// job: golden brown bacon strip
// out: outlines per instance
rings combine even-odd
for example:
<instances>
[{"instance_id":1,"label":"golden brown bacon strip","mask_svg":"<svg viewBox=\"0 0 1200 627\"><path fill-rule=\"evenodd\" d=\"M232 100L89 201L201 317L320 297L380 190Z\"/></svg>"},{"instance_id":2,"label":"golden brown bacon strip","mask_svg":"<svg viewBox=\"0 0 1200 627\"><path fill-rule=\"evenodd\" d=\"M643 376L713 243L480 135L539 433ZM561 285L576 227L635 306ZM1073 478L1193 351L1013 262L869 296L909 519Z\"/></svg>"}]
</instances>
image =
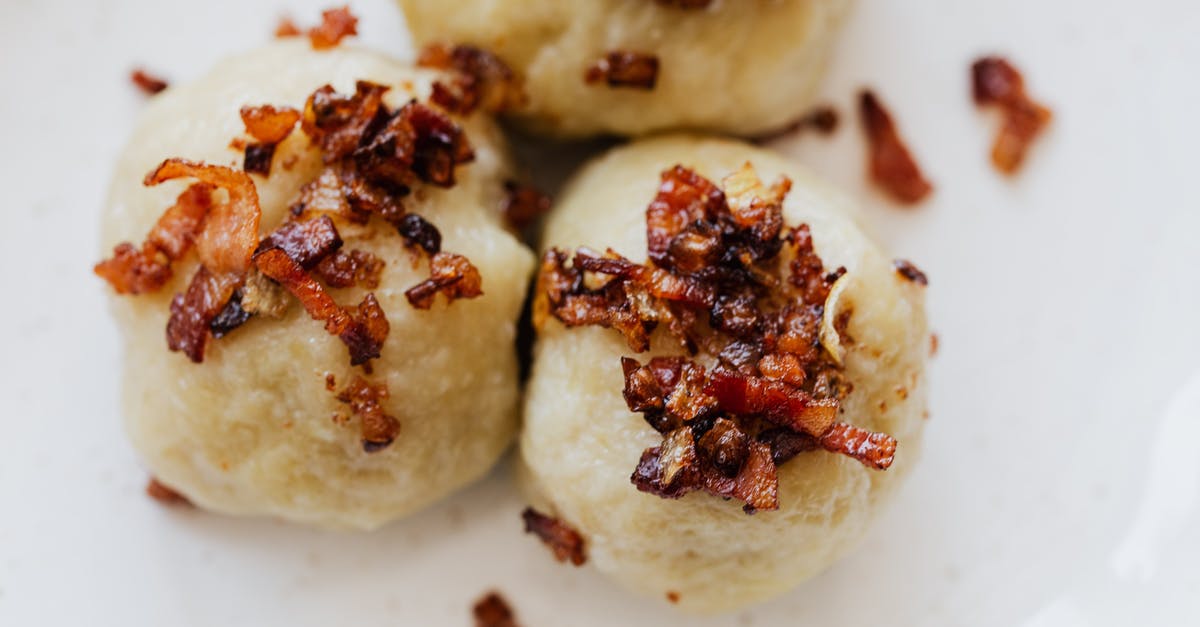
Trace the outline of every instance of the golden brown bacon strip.
<instances>
[{"instance_id":1,"label":"golden brown bacon strip","mask_svg":"<svg viewBox=\"0 0 1200 627\"><path fill-rule=\"evenodd\" d=\"M1052 111L1032 100L1025 91L1024 80L1019 71L1005 59L993 56L979 59L972 66L972 92L976 103L980 106L995 105L1003 111L1004 122L996 137L991 154L992 161L996 168L1007 174L1014 174L1023 162L1030 145L1052 120Z\"/></svg>"},{"instance_id":2,"label":"golden brown bacon strip","mask_svg":"<svg viewBox=\"0 0 1200 627\"><path fill-rule=\"evenodd\" d=\"M818 441L822 447L829 451L853 457L866 465L880 470L887 469L893 462L898 441L889 435L870 431L839 422L834 424Z\"/></svg>"},{"instance_id":3,"label":"golden brown bacon strip","mask_svg":"<svg viewBox=\"0 0 1200 627\"><path fill-rule=\"evenodd\" d=\"M421 50L417 62L418 66L453 71L456 76L450 83L439 81L434 82L430 100L449 111L466 115L481 107L488 112L501 112L518 108L526 102L526 97L520 80L504 62L490 52L477 47L466 45L447 46L442 44L432 44Z\"/></svg>"},{"instance_id":4,"label":"golden brown bacon strip","mask_svg":"<svg viewBox=\"0 0 1200 627\"><path fill-rule=\"evenodd\" d=\"M344 37L357 35L357 17L352 14L347 6L340 7L323 11L321 23L307 31L313 49L322 50L336 47Z\"/></svg>"},{"instance_id":5,"label":"golden brown bacon strip","mask_svg":"<svg viewBox=\"0 0 1200 627\"><path fill-rule=\"evenodd\" d=\"M170 85L165 80L153 75L141 68L136 68L131 72L130 77L132 83L145 93L149 95L155 95L165 90Z\"/></svg>"},{"instance_id":6,"label":"golden brown bacon strip","mask_svg":"<svg viewBox=\"0 0 1200 627\"><path fill-rule=\"evenodd\" d=\"M919 167L901 138L890 115L873 92L865 90L859 93L859 113L868 141L870 178L899 202L906 204L914 204L924 199L933 189L931 184L926 180Z\"/></svg>"},{"instance_id":7,"label":"golden brown bacon strip","mask_svg":"<svg viewBox=\"0 0 1200 627\"><path fill-rule=\"evenodd\" d=\"M560 519L548 516L537 511L528 506L522 513L526 533L533 533L548 547L552 550L557 560L561 562L569 561L576 566L580 566L586 562L586 553L584 540L580 534Z\"/></svg>"},{"instance_id":8,"label":"golden brown bacon strip","mask_svg":"<svg viewBox=\"0 0 1200 627\"><path fill-rule=\"evenodd\" d=\"M783 382L756 377L747 377L723 370L715 370L703 390L717 399L722 410L734 414L751 414L760 415L774 423L802 432L817 436L825 433L833 424L839 405L836 399L815 399L799 389Z\"/></svg>"},{"instance_id":9,"label":"golden brown bacon strip","mask_svg":"<svg viewBox=\"0 0 1200 627\"><path fill-rule=\"evenodd\" d=\"M390 395L385 383L372 384L360 376L356 376L337 396L338 401L350 405L352 413L360 418L363 448L368 453L378 452L389 446L399 434L401 426L398 420L384 412L382 404Z\"/></svg>"},{"instance_id":10,"label":"golden brown bacon strip","mask_svg":"<svg viewBox=\"0 0 1200 627\"><path fill-rule=\"evenodd\" d=\"M611 88L631 88L651 90L655 87L659 71L659 61L656 55L629 51L615 50L607 53L586 70L584 77L586 83L591 84L603 82Z\"/></svg>"},{"instance_id":11,"label":"golden brown bacon strip","mask_svg":"<svg viewBox=\"0 0 1200 627\"><path fill-rule=\"evenodd\" d=\"M96 264L94 272L109 282L118 294L138 294L157 291L172 277L171 262L179 259L191 248L203 225L204 220L212 206L212 185L197 183L187 188L177 199L175 204L164 212L148 235L140 250L128 242L118 245L114 250L114 257Z\"/></svg>"},{"instance_id":12,"label":"golden brown bacon strip","mask_svg":"<svg viewBox=\"0 0 1200 627\"><path fill-rule=\"evenodd\" d=\"M346 311L333 300L319 283L305 272L302 266L279 248L270 248L255 255L255 263L262 273L281 284L299 300L311 317L324 323L326 331L342 340L349 350L352 365L359 365L378 357L389 330L388 322L373 294L368 294L354 312Z\"/></svg>"},{"instance_id":13,"label":"golden brown bacon strip","mask_svg":"<svg viewBox=\"0 0 1200 627\"><path fill-rule=\"evenodd\" d=\"M202 265L193 276L185 292L174 297L171 303L166 332L169 350L185 353L194 363L201 363L211 334L212 323L221 313L244 281L244 277L234 273L217 274Z\"/></svg>"},{"instance_id":14,"label":"golden brown bacon strip","mask_svg":"<svg viewBox=\"0 0 1200 627\"><path fill-rule=\"evenodd\" d=\"M473 605L473 614L476 627L519 627L514 614L507 602L497 592L490 592Z\"/></svg>"},{"instance_id":15,"label":"golden brown bacon strip","mask_svg":"<svg viewBox=\"0 0 1200 627\"><path fill-rule=\"evenodd\" d=\"M310 269L340 249L343 244L342 240L331 218L327 216L321 216L315 219L290 221L285 223L261 240L257 249L258 253L275 247L281 250L305 269Z\"/></svg>"},{"instance_id":16,"label":"golden brown bacon strip","mask_svg":"<svg viewBox=\"0 0 1200 627\"><path fill-rule=\"evenodd\" d=\"M420 309L429 309L432 305L434 298L439 292L445 294L450 302L460 298L474 298L482 295L482 279L477 269L463 256L446 252L439 252L430 259L431 277L404 292L412 307Z\"/></svg>"},{"instance_id":17,"label":"golden brown bacon strip","mask_svg":"<svg viewBox=\"0 0 1200 627\"><path fill-rule=\"evenodd\" d=\"M724 193L712 182L689 169L679 165L662 173L660 186L656 196L647 209L646 215L649 258L658 265L670 268L674 260L670 254L673 240L683 232L686 227L698 221L713 221L725 205ZM711 263L711 258L704 259Z\"/></svg>"}]
</instances>

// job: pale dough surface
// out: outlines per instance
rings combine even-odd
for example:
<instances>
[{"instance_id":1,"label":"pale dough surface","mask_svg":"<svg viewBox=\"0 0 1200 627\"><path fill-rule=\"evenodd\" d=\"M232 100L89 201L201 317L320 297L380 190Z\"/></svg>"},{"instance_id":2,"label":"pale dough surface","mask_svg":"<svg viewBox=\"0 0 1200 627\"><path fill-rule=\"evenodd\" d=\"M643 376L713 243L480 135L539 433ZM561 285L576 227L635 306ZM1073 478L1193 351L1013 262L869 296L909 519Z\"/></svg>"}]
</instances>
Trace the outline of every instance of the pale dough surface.
<instances>
[{"instance_id":1,"label":"pale dough surface","mask_svg":"<svg viewBox=\"0 0 1200 627\"><path fill-rule=\"evenodd\" d=\"M202 365L167 350L164 333L171 296L183 290L196 262L178 264L175 280L155 295L113 297L113 309L124 338L124 410L127 432L152 473L203 508L239 515L271 516L329 527L372 528L425 506L484 474L509 444L517 427L519 395L514 347L515 329L534 256L503 229L497 209L508 164L502 139L490 121L477 116L464 124L478 159L458 169L459 184L448 190L421 188L407 205L441 229L444 250L465 254L482 273L484 296L447 305L441 295L431 310L417 311L406 301L403 291L429 275L426 261L417 265L394 229L380 225L374 231L338 224L347 247L369 251L387 261L376 294L392 326L370 381L386 381L391 394L385 409L401 421L401 434L389 448L371 455L362 451L357 418L341 426L331 416L348 411L325 387L325 374L334 373L339 390L361 369L349 367L347 348L293 302L282 320L256 318L211 344ZM390 85L389 102L393 107L427 92L432 77L379 55L347 47L318 53L297 39L226 60L200 81L171 88L151 101L116 168L102 234L104 255L120 240L139 242L186 182L143 188L141 178L167 156L240 165L241 153L228 148L230 140L244 132L237 110L243 105L272 104L302 108L309 93L326 83L347 94L359 78ZM279 147L269 179L254 176L263 208L262 231L277 227L299 190L320 168L320 158L298 130ZM355 288L330 291L343 306L358 303L366 291ZM280 163L299 155L290 171Z\"/></svg>"},{"instance_id":2,"label":"pale dough surface","mask_svg":"<svg viewBox=\"0 0 1200 627\"><path fill-rule=\"evenodd\" d=\"M399 0L417 46L433 42L479 45L493 52L524 76L530 105L516 116L530 129L556 136L582 136L603 133L635 135L666 129L706 130L743 135L766 133L786 125L809 110L841 23L853 0L716 0L704 10L684 10L663 6L653 0L528 0L517 2L494 0ZM584 83L585 70L606 53L615 50L654 54L659 60L658 84L652 91Z\"/></svg>"},{"instance_id":3,"label":"pale dough surface","mask_svg":"<svg viewBox=\"0 0 1200 627\"><path fill-rule=\"evenodd\" d=\"M840 420L895 436L900 442L895 464L885 472L869 470L853 459L821 451L802 454L780 467L780 509L746 516L738 503L698 492L674 501L636 491L629 478L643 450L662 441L640 415L629 412L622 398L621 355L632 355L619 332L595 327L569 329L549 320L539 338L525 405L525 425L520 439L524 478L533 500L576 527L586 537L591 563L626 587L661 598L669 592L680 593L679 606L694 611L728 610L781 593L825 569L860 540L875 515L918 456L926 406L925 364L929 348L922 287L900 278L890 262L856 225L848 201L803 169L767 151L734 141L671 135L618 148L590 163L568 186L547 225L543 245L571 248L584 244L601 251L608 247L639 262L646 258L644 210L656 193L660 172L680 162L717 182L749 160L766 183L783 173L795 182L783 208L787 225L810 224L816 249L829 269L846 266L849 280L839 307L853 307L848 332L855 342L846 355L846 372L855 387L844 403ZM650 354L667 354L673 342L659 334L651 353L634 356L644 363Z\"/></svg>"}]
</instances>

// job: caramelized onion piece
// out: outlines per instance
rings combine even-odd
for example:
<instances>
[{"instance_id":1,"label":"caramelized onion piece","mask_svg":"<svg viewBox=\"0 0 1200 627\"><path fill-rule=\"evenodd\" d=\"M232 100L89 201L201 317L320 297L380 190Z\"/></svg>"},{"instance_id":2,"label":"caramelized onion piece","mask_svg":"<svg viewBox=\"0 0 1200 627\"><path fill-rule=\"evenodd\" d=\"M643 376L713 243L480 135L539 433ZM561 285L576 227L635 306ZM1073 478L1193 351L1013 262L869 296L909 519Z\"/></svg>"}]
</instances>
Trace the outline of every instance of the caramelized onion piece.
<instances>
[{"instance_id":1,"label":"caramelized onion piece","mask_svg":"<svg viewBox=\"0 0 1200 627\"><path fill-rule=\"evenodd\" d=\"M898 132L892 118L876 95L868 89L859 93L859 113L868 141L870 178L897 201L906 204L914 204L924 199L933 189L922 173Z\"/></svg>"},{"instance_id":2,"label":"caramelized onion piece","mask_svg":"<svg viewBox=\"0 0 1200 627\"><path fill-rule=\"evenodd\" d=\"M341 402L349 405L352 413L360 418L363 448L366 453L378 452L389 446L399 434L401 426L398 420L383 411L382 403L390 396L386 383L372 384L360 376L356 376L346 387L337 394L337 399Z\"/></svg>"},{"instance_id":3,"label":"caramelized onion piece","mask_svg":"<svg viewBox=\"0 0 1200 627\"><path fill-rule=\"evenodd\" d=\"M581 566L587 561L584 540L580 534L560 519L548 516L537 511L528 506L522 513L525 526L525 532L534 534L548 547L552 550L556 559L561 562L569 561L576 566Z\"/></svg>"},{"instance_id":4,"label":"caramelized onion piece","mask_svg":"<svg viewBox=\"0 0 1200 627\"><path fill-rule=\"evenodd\" d=\"M1003 111L1004 122L998 132L992 148L991 158L995 167L1006 174L1013 174L1019 169L1033 140L1042 133L1053 117L1049 109L1032 100L1025 91L1024 79L1018 70L1004 58L992 56L981 58L972 64L972 94L978 106L997 106Z\"/></svg>"},{"instance_id":5,"label":"caramelized onion piece","mask_svg":"<svg viewBox=\"0 0 1200 627\"><path fill-rule=\"evenodd\" d=\"M412 306L419 309L429 309L432 305L434 298L439 292L445 294L449 302L461 298L474 298L482 295L482 278L477 269L463 256L446 252L439 252L430 259L431 273L429 278L408 289L405 294Z\"/></svg>"},{"instance_id":6,"label":"caramelized onion piece","mask_svg":"<svg viewBox=\"0 0 1200 627\"><path fill-rule=\"evenodd\" d=\"M323 11L321 23L307 31L313 49L322 50L336 47L344 37L357 35L357 28L358 18L352 14L347 6L340 7Z\"/></svg>"},{"instance_id":7,"label":"caramelized onion piece","mask_svg":"<svg viewBox=\"0 0 1200 627\"><path fill-rule=\"evenodd\" d=\"M140 250L128 242L118 245L114 250L114 257L94 265L94 272L108 282L118 294L138 294L156 291L172 278L171 262L179 259L190 249L203 226L204 221L212 206L212 186L198 182L187 188L177 199L175 204L164 212L148 235Z\"/></svg>"},{"instance_id":8,"label":"caramelized onion piece","mask_svg":"<svg viewBox=\"0 0 1200 627\"><path fill-rule=\"evenodd\" d=\"M507 602L496 592L490 592L473 605L473 614L476 627L519 627L514 614Z\"/></svg>"},{"instance_id":9,"label":"caramelized onion piece","mask_svg":"<svg viewBox=\"0 0 1200 627\"><path fill-rule=\"evenodd\" d=\"M192 362L201 363L211 334L211 326L244 281L244 277L234 273L215 274L206 267L202 265L193 276L184 294L177 294L172 301L166 332L168 347L171 351L183 352Z\"/></svg>"},{"instance_id":10,"label":"caramelized onion piece","mask_svg":"<svg viewBox=\"0 0 1200 627\"><path fill-rule=\"evenodd\" d=\"M586 83L591 84L603 82L611 88L631 88L651 90L655 87L659 71L659 61L656 55L630 51L615 50L607 53L586 70L584 77Z\"/></svg>"}]
</instances>

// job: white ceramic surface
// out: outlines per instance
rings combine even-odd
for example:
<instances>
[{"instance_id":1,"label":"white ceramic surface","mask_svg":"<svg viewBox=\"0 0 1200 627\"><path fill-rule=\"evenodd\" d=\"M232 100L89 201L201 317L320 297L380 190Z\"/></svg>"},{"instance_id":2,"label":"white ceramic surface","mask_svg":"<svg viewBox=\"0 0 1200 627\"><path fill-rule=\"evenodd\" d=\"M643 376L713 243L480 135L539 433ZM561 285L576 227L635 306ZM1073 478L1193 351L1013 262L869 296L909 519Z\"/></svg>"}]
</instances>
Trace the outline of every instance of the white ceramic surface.
<instances>
[{"instance_id":1,"label":"white ceramic surface","mask_svg":"<svg viewBox=\"0 0 1200 627\"><path fill-rule=\"evenodd\" d=\"M1022 625L1029 626L1200 625L1200 446L1200 195L1197 191L1200 5L1186 0L1131 3L1088 0L863 0L846 32L824 93L843 110L845 124L832 139L808 136L779 145L860 197L882 240L929 272L932 321L940 336L926 456L893 507L857 552L796 592L752 610L706 619L679 616L664 602L630 597L590 570L562 567L520 529L520 502L506 467L438 507L372 534L339 534L162 508L142 495L145 476L120 430L116 392L117 342L91 265L98 257L97 220L111 163L143 101L126 79L137 62L179 81L199 75L218 57L263 42L284 10L310 22L324 1L3 0L0 4L0 286L0 397L6 401L0 423L0 625L469 625L469 604L489 587L503 590L527 627L574 625ZM1058 118L1019 178L1004 180L985 161L995 119L975 111L968 98L967 67L975 55L993 51L1009 54L1027 74L1032 93L1053 106ZM859 85L875 86L938 188L932 201L915 210L896 208L863 183L863 144L849 108ZM356 1L365 43L408 56L401 17L388 0Z\"/></svg>"}]
</instances>

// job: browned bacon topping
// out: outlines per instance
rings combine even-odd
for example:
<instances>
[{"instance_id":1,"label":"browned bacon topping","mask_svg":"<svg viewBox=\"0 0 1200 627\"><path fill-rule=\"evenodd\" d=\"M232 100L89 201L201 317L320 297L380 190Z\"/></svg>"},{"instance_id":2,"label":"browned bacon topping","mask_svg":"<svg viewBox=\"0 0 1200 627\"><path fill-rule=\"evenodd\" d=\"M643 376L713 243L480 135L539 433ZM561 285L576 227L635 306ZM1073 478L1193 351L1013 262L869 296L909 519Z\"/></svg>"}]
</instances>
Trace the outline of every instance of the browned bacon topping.
<instances>
[{"instance_id":1,"label":"browned bacon topping","mask_svg":"<svg viewBox=\"0 0 1200 627\"><path fill-rule=\"evenodd\" d=\"M118 245L114 250L114 257L99 263L94 267L94 272L106 280L120 294L141 294L158 290L172 277L171 262L179 259L190 249L199 233L212 205L211 193L214 187L203 183L196 183L186 189L158 220L140 249L128 242Z\"/></svg>"},{"instance_id":2,"label":"browned bacon topping","mask_svg":"<svg viewBox=\"0 0 1200 627\"><path fill-rule=\"evenodd\" d=\"M384 261L371 253L355 249L347 252L340 250L324 259L313 268L313 272L331 288L343 288L358 285L368 289L374 289L378 287L381 273L385 265Z\"/></svg>"},{"instance_id":3,"label":"browned bacon topping","mask_svg":"<svg viewBox=\"0 0 1200 627\"><path fill-rule=\"evenodd\" d=\"M522 513L526 533L531 533L535 535L548 547L552 550L557 560L561 562L569 561L576 566L580 566L586 562L585 542L580 534L560 519L545 515L528 506Z\"/></svg>"},{"instance_id":4,"label":"browned bacon topping","mask_svg":"<svg viewBox=\"0 0 1200 627\"><path fill-rule=\"evenodd\" d=\"M357 35L357 17L352 14L347 6L322 11L322 22L308 31L308 35L313 49L322 50L336 47L344 37Z\"/></svg>"},{"instance_id":5,"label":"browned bacon topping","mask_svg":"<svg viewBox=\"0 0 1200 627\"><path fill-rule=\"evenodd\" d=\"M752 141L756 143L764 143L796 133L810 129L822 135L831 135L836 131L840 123L840 117L837 110L831 106L823 105L812 110L784 127L753 137Z\"/></svg>"},{"instance_id":6,"label":"browned bacon topping","mask_svg":"<svg viewBox=\"0 0 1200 627\"><path fill-rule=\"evenodd\" d=\"M681 165L663 172L658 192L646 211L648 263L637 264L609 250L604 256L581 247L573 257L553 248L543 256L533 307L534 324L540 329L551 316L568 326L593 325L617 329L635 352L649 351L652 334L661 324L690 356L656 357L643 364L630 357L621 358L626 405L663 436L662 445L646 449L630 480L639 490L674 499L694 490L743 501L747 513L778 508L777 466L804 451L822 448L853 457L875 469L890 465L896 440L836 422L842 399L851 391L837 357L825 345L825 307L833 286L846 270L826 271L807 224L785 229L782 204L791 184L786 178L765 186L748 163L718 185ZM850 343L844 333L850 314L845 310L834 317L833 331ZM709 368L696 361L701 353L715 364Z\"/></svg>"},{"instance_id":7,"label":"browned bacon topping","mask_svg":"<svg viewBox=\"0 0 1200 627\"><path fill-rule=\"evenodd\" d=\"M518 627L514 613L506 601L497 592L490 592L473 605L473 613L476 627Z\"/></svg>"},{"instance_id":8,"label":"browned bacon topping","mask_svg":"<svg viewBox=\"0 0 1200 627\"><path fill-rule=\"evenodd\" d=\"M180 493L160 482L155 478L151 477L146 486L145 491L147 495L162 504L172 506L187 506L191 505L190 501Z\"/></svg>"},{"instance_id":9,"label":"browned bacon topping","mask_svg":"<svg viewBox=\"0 0 1200 627\"><path fill-rule=\"evenodd\" d=\"M997 106L1003 111L1004 121L993 145L991 157L995 167L1006 174L1016 173L1023 161L1030 145L1051 121L1052 111L1032 100L1026 92L1023 78L1019 71L1005 59L993 56L979 59L972 66L972 90L975 101L979 106Z\"/></svg>"},{"instance_id":10,"label":"browned bacon topping","mask_svg":"<svg viewBox=\"0 0 1200 627\"><path fill-rule=\"evenodd\" d=\"M618 50L608 52L587 69L584 75L585 83L592 84L603 82L613 88L621 87L651 90L656 86L659 70L659 61L656 55Z\"/></svg>"},{"instance_id":11,"label":"browned bacon topping","mask_svg":"<svg viewBox=\"0 0 1200 627\"><path fill-rule=\"evenodd\" d=\"M437 81L433 84L432 101L448 111L465 115L481 108L490 112L503 112L521 107L526 101L522 83L509 66L493 54L483 49L467 45L448 46L440 44L431 44L420 52L417 62L418 66L451 71L456 75L450 82Z\"/></svg>"},{"instance_id":12,"label":"browned bacon topping","mask_svg":"<svg viewBox=\"0 0 1200 627\"><path fill-rule=\"evenodd\" d=\"M411 305L419 309L429 309L437 293L444 293L449 301L461 298L474 298L482 294L482 281L480 273L465 257L453 253L439 252L430 259L431 277L407 290L405 294Z\"/></svg>"},{"instance_id":13,"label":"browned bacon topping","mask_svg":"<svg viewBox=\"0 0 1200 627\"><path fill-rule=\"evenodd\" d=\"M349 405L352 413L360 418L363 448L368 453L378 452L389 446L400 433L400 424L398 420L384 412L381 403L388 398L389 394L386 383L372 384L361 376L357 376L336 396L339 401Z\"/></svg>"},{"instance_id":14,"label":"browned bacon topping","mask_svg":"<svg viewBox=\"0 0 1200 627\"><path fill-rule=\"evenodd\" d=\"M302 34L300 29L290 17L285 16L280 18L275 29L274 34L275 38L285 38L298 36Z\"/></svg>"},{"instance_id":15,"label":"browned bacon topping","mask_svg":"<svg viewBox=\"0 0 1200 627\"><path fill-rule=\"evenodd\" d=\"M130 79L135 86L148 95L152 95L157 94L165 90L169 85L167 81L151 74L142 68L135 68L130 75Z\"/></svg>"},{"instance_id":16,"label":"browned bacon topping","mask_svg":"<svg viewBox=\"0 0 1200 627\"><path fill-rule=\"evenodd\" d=\"M245 106L241 108L240 115L247 133L259 142L270 144L277 144L290 135L301 116L300 112L290 107L276 107L269 104L259 106Z\"/></svg>"},{"instance_id":17,"label":"browned bacon topping","mask_svg":"<svg viewBox=\"0 0 1200 627\"><path fill-rule=\"evenodd\" d=\"M898 274L907 280L918 284L922 286L927 286L928 282L927 275L909 261L902 259L897 259L892 263Z\"/></svg>"},{"instance_id":18,"label":"browned bacon topping","mask_svg":"<svg viewBox=\"0 0 1200 627\"><path fill-rule=\"evenodd\" d=\"M519 230L528 226L541 216L548 212L551 207L551 198L534 187L509 180L504 183L506 195L502 209L502 213L511 227Z\"/></svg>"},{"instance_id":19,"label":"browned bacon topping","mask_svg":"<svg viewBox=\"0 0 1200 627\"><path fill-rule=\"evenodd\" d=\"M859 113L868 141L870 178L892 196L896 201L906 204L914 204L924 199L932 190L932 186L926 179L900 136L890 115L873 92L864 89L859 96Z\"/></svg>"}]
</instances>

